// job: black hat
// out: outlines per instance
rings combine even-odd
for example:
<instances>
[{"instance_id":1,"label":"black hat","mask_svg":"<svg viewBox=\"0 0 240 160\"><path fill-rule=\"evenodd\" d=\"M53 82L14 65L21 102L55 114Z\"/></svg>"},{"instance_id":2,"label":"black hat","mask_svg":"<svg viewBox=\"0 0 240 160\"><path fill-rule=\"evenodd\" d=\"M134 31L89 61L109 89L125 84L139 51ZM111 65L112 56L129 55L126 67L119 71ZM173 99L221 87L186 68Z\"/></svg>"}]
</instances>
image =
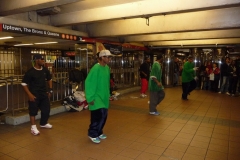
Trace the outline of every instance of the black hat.
<instances>
[{"instance_id":1,"label":"black hat","mask_svg":"<svg viewBox=\"0 0 240 160\"><path fill-rule=\"evenodd\" d=\"M44 60L44 56L41 54L34 54L33 56L33 60L38 60L39 59Z\"/></svg>"},{"instance_id":2,"label":"black hat","mask_svg":"<svg viewBox=\"0 0 240 160\"><path fill-rule=\"evenodd\" d=\"M188 59L192 59L193 57L194 56L190 55L189 54Z\"/></svg>"}]
</instances>

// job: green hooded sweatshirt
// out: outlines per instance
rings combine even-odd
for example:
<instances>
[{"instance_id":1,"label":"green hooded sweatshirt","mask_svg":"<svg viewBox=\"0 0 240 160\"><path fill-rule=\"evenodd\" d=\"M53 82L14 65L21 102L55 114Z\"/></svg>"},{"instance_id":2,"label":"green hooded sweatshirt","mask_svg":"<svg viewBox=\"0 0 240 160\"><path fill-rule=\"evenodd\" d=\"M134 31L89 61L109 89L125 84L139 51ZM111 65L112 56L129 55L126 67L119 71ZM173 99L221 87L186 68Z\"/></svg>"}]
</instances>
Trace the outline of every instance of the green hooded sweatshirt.
<instances>
[{"instance_id":1,"label":"green hooded sweatshirt","mask_svg":"<svg viewBox=\"0 0 240 160\"><path fill-rule=\"evenodd\" d=\"M89 110L96 110L102 108L109 108L110 87L110 70L108 66L108 65L103 66L98 63L91 68L91 69L85 81L85 91L86 99L88 103L94 101L94 104L92 105L89 104Z\"/></svg>"},{"instance_id":2,"label":"green hooded sweatshirt","mask_svg":"<svg viewBox=\"0 0 240 160\"><path fill-rule=\"evenodd\" d=\"M155 91L153 92L157 91L156 92L164 89L164 87L163 86L159 87L157 84L152 78L156 78L158 81L162 83L162 69L159 62L155 61L152 66L152 68L150 74L149 83L148 87L150 91Z\"/></svg>"},{"instance_id":3,"label":"green hooded sweatshirt","mask_svg":"<svg viewBox=\"0 0 240 160\"><path fill-rule=\"evenodd\" d=\"M184 83L189 82L193 80L195 76L195 71L193 70L194 66L194 64L187 61L187 62L184 63L182 74L182 82Z\"/></svg>"}]
</instances>

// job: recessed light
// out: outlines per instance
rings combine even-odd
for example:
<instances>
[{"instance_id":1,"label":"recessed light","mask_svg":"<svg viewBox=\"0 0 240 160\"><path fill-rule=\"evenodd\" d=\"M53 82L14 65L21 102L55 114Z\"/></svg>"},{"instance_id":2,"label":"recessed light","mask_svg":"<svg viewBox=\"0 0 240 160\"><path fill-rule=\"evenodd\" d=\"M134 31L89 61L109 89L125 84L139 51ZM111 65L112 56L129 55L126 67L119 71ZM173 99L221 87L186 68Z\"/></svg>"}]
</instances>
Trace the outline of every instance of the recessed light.
<instances>
[{"instance_id":1,"label":"recessed light","mask_svg":"<svg viewBox=\"0 0 240 160\"><path fill-rule=\"evenodd\" d=\"M57 42L42 42L38 43L33 43L36 44L50 44L59 43Z\"/></svg>"},{"instance_id":2,"label":"recessed light","mask_svg":"<svg viewBox=\"0 0 240 160\"><path fill-rule=\"evenodd\" d=\"M13 46L23 46L34 45L32 44L17 44L15 45Z\"/></svg>"},{"instance_id":3,"label":"recessed light","mask_svg":"<svg viewBox=\"0 0 240 160\"><path fill-rule=\"evenodd\" d=\"M0 40L5 39L10 39L15 37L7 36L9 37L0 37Z\"/></svg>"}]
</instances>

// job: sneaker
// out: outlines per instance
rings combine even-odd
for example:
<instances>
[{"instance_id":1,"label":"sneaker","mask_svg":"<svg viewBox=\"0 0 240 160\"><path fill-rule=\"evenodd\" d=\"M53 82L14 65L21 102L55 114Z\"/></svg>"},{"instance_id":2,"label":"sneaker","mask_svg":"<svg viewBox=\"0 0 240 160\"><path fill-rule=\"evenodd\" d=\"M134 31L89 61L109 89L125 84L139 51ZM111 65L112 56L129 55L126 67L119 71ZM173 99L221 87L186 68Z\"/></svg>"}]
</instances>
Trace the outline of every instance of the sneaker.
<instances>
[{"instance_id":1,"label":"sneaker","mask_svg":"<svg viewBox=\"0 0 240 160\"><path fill-rule=\"evenodd\" d=\"M106 139L108 137L104 134L102 134L98 137L101 139Z\"/></svg>"},{"instance_id":2,"label":"sneaker","mask_svg":"<svg viewBox=\"0 0 240 160\"><path fill-rule=\"evenodd\" d=\"M52 128L52 125L48 123L45 125L40 125L40 127L44 128L48 128L48 129Z\"/></svg>"},{"instance_id":3,"label":"sneaker","mask_svg":"<svg viewBox=\"0 0 240 160\"><path fill-rule=\"evenodd\" d=\"M142 95L145 97L147 97L147 95L145 94Z\"/></svg>"},{"instance_id":4,"label":"sneaker","mask_svg":"<svg viewBox=\"0 0 240 160\"><path fill-rule=\"evenodd\" d=\"M234 94L230 95L233 97L236 95Z\"/></svg>"},{"instance_id":5,"label":"sneaker","mask_svg":"<svg viewBox=\"0 0 240 160\"><path fill-rule=\"evenodd\" d=\"M143 98L144 98L144 94L140 94L140 97Z\"/></svg>"},{"instance_id":6,"label":"sneaker","mask_svg":"<svg viewBox=\"0 0 240 160\"><path fill-rule=\"evenodd\" d=\"M217 93L221 94L221 90L220 92Z\"/></svg>"},{"instance_id":7,"label":"sneaker","mask_svg":"<svg viewBox=\"0 0 240 160\"><path fill-rule=\"evenodd\" d=\"M150 101L148 101L148 104L150 104Z\"/></svg>"},{"instance_id":8,"label":"sneaker","mask_svg":"<svg viewBox=\"0 0 240 160\"><path fill-rule=\"evenodd\" d=\"M160 113L156 111L157 112L149 112L150 115L156 115L156 116L160 115Z\"/></svg>"},{"instance_id":9,"label":"sneaker","mask_svg":"<svg viewBox=\"0 0 240 160\"><path fill-rule=\"evenodd\" d=\"M92 142L96 143L100 143L102 141L98 138L100 137L93 138L89 136L89 138L90 138Z\"/></svg>"},{"instance_id":10,"label":"sneaker","mask_svg":"<svg viewBox=\"0 0 240 160\"><path fill-rule=\"evenodd\" d=\"M120 93L116 92L115 91L114 96L116 96L116 97L120 95Z\"/></svg>"},{"instance_id":11,"label":"sneaker","mask_svg":"<svg viewBox=\"0 0 240 160\"><path fill-rule=\"evenodd\" d=\"M31 129L31 133L34 135L39 135L40 133L37 128L36 125L32 125Z\"/></svg>"},{"instance_id":12,"label":"sneaker","mask_svg":"<svg viewBox=\"0 0 240 160\"><path fill-rule=\"evenodd\" d=\"M230 96L230 93L228 92L225 93Z\"/></svg>"}]
</instances>

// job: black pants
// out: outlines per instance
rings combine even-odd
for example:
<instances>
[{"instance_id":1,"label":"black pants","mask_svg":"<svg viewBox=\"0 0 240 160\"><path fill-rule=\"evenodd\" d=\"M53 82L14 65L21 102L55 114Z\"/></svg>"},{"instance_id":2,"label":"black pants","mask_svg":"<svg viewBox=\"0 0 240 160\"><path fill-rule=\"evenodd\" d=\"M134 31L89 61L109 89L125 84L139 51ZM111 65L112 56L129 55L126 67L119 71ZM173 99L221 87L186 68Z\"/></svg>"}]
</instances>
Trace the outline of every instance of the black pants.
<instances>
[{"instance_id":1,"label":"black pants","mask_svg":"<svg viewBox=\"0 0 240 160\"><path fill-rule=\"evenodd\" d=\"M228 92L231 94L235 94L237 89L237 87L238 77L236 76L230 76L229 79L229 85Z\"/></svg>"},{"instance_id":2,"label":"black pants","mask_svg":"<svg viewBox=\"0 0 240 160\"><path fill-rule=\"evenodd\" d=\"M50 108L50 102L49 98L47 94L44 94L40 95L36 96L36 97L35 101L28 101L29 105L29 115L32 116L36 116L38 113L39 108L41 110L41 114L40 125L44 125L47 124L49 118Z\"/></svg>"},{"instance_id":3,"label":"black pants","mask_svg":"<svg viewBox=\"0 0 240 160\"><path fill-rule=\"evenodd\" d=\"M182 95L182 99L187 99L188 94L196 88L197 84L197 82L193 79L192 81L188 82L183 82L182 85L182 91L183 91Z\"/></svg>"},{"instance_id":4,"label":"black pants","mask_svg":"<svg viewBox=\"0 0 240 160\"><path fill-rule=\"evenodd\" d=\"M217 92L218 91L219 79L213 79L215 80L211 81L211 87L212 91Z\"/></svg>"},{"instance_id":5,"label":"black pants","mask_svg":"<svg viewBox=\"0 0 240 160\"><path fill-rule=\"evenodd\" d=\"M89 126L88 132L88 136L93 137L91 138L95 138L101 135L102 133L103 135L103 128L106 122L108 113L108 109L104 108L100 108L102 109L99 109L91 111L91 122Z\"/></svg>"}]
</instances>

